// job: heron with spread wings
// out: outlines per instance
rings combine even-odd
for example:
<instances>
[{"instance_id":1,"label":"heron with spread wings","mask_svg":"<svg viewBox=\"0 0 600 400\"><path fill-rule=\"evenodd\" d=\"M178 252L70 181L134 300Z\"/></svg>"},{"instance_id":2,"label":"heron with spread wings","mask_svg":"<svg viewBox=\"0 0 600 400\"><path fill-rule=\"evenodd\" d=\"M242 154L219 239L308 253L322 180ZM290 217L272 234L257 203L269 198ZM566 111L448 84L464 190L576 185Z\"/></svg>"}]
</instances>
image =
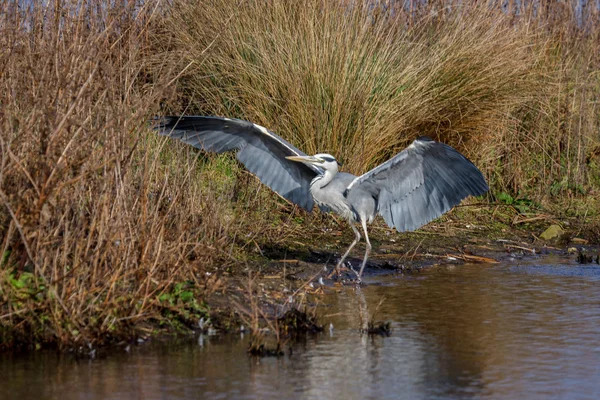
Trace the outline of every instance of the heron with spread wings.
<instances>
[{"instance_id":1,"label":"heron with spread wings","mask_svg":"<svg viewBox=\"0 0 600 400\"><path fill-rule=\"evenodd\" d=\"M205 151L220 153L230 151L237 151L236 157L247 169L273 190L286 199L308 211L312 211L315 204L325 211L333 211L347 220L355 235L354 240L336 265L336 272L362 236L355 224L361 224L367 248L357 277L360 282L371 249L367 226L380 213L389 227L393 227L400 232L415 230L443 214L470 195L476 196L484 194L488 189L487 183L478 168L452 147L425 137L418 138L412 144L389 160L360 176L338 171L339 164L331 154L307 155L285 140L262 126L243 120L218 117L196 116L171 116L160 119L156 128L160 134L176 139Z\"/></svg>"}]
</instances>

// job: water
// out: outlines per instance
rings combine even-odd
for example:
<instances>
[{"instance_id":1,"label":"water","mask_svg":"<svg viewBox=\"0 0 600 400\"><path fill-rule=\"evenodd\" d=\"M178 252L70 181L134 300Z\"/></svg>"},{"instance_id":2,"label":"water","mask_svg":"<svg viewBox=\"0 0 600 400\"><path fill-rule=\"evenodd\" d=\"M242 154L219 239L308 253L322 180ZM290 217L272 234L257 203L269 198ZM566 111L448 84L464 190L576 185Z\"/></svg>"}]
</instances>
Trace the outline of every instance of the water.
<instances>
[{"instance_id":1,"label":"water","mask_svg":"<svg viewBox=\"0 0 600 400\"><path fill-rule=\"evenodd\" d=\"M412 275L375 276L359 292L345 287L341 293L329 293L323 298L322 321L335 326L334 331L311 336L293 346L293 354L278 358L254 358L246 356L247 337L241 341L238 335L215 337L202 336L192 340L134 346L129 352L116 351L101 359L77 361L70 357L44 352L0 359L0 398L121 399L191 399L195 398L276 399L300 398L313 399L454 399L477 398L502 399L600 399L600 267L592 265L559 264L555 259L552 265L542 263L437 267ZM383 297L383 302L375 318L393 322L390 337L359 335L360 319L357 310L364 303L372 313Z\"/></svg>"}]
</instances>

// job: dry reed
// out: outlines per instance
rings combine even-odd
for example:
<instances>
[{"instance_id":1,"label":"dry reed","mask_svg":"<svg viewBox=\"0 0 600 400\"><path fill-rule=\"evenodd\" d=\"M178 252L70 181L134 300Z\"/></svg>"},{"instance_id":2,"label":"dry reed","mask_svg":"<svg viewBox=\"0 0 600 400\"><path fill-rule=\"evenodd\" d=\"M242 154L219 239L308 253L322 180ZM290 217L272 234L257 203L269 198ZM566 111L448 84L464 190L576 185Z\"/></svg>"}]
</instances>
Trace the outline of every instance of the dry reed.
<instances>
[{"instance_id":1,"label":"dry reed","mask_svg":"<svg viewBox=\"0 0 600 400\"><path fill-rule=\"evenodd\" d=\"M173 106L170 111L233 116L249 119L272 128L309 153L328 151L338 156L352 173L362 172L389 157L419 135L428 135L459 147L483 169L493 185L494 191L558 201L557 193L585 194L598 187L598 117L598 52L599 12L589 6L580 24L576 17L576 3L540 2L489 5L476 2L433 1L407 6L400 2L346 2L335 0L308 0L280 2L218 0L193 2L175 1L165 20L168 47L158 46L184 70L179 86L184 102Z\"/></svg>"},{"instance_id":2,"label":"dry reed","mask_svg":"<svg viewBox=\"0 0 600 400\"><path fill-rule=\"evenodd\" d=\"M212 287L205 273L207 266L227 259L228 224L216 198L221 192L214 187L201 186L200 171L188 149L168 147L150 131L148 121L158 110L159 102L169 96L168 82L174 75L166 64L161 66L161 77L149 82L146 69L149 47L149 27L158 11L156 2L63 2L31 3L22 7L11 1L3 1L0 19L1 38L0 115L0 243L3 256L0 271L0 343L50 343L62 345L91 345L138 335L146 322L161 323L170 317L195 318L204 312L200 296Z\"/></svg>"}]
</instances>

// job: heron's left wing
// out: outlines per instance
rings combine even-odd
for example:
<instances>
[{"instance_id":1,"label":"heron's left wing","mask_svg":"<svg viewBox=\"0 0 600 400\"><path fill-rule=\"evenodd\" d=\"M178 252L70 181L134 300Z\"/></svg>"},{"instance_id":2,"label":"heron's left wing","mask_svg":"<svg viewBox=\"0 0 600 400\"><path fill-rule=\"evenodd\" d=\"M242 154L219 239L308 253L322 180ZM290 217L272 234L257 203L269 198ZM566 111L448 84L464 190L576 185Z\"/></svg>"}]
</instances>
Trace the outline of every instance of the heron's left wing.
<instances>
[{"instance_id":1,"label":"heron's left wing","mask_svg":"<svg viewBox=\"0 0 600 400\"><path fill-rule=\"evenodd\" d=\"M218 117L196 116L169 116L157 120L155 129L162 135L166 135L205 151L220 153L230 151L236 151L236 157L249 171L258 177L261 181L283 197L309 211L313 209L314 203L309 190L311 180L318 174L323 173L318 167L288 160L287 156L303 156L307 155L279 136L259 125L243 120Z\"/></svg>"},{"instance_id":2,"label":"heron's left wing","mask_svg":"<svg viewBox=\"0 0 600 400\"><path fill-rule=\"evenodd\" d=\"M394 227L399 231L408 231L415 230L443 214L469 195L481 195L488 191L488 186L480 170L460 153L448 145L434 141L422 136L404 150L389 160L370 171L358 177L348 186L347 194L359 188L368 192L377 200L379 214L383 216L388 226Z\"/></svg>"}]
</instances>

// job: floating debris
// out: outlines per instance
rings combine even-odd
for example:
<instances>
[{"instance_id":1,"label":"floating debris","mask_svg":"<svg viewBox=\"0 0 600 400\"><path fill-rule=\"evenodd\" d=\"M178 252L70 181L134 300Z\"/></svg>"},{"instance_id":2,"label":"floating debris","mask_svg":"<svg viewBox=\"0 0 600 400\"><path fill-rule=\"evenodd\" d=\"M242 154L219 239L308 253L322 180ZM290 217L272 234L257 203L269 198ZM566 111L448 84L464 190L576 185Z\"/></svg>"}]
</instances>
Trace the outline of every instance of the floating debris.
<instances>
[{"instance_id":1,"label":"floating debris","mask_svg":"<svg viewBox=\"0 0 600 400\"><path fill-rule=\"evenodd\" d=\"M284 354L279 345L274 349L269 349L265 347L264 342L255 347L252 342L247 350L250 355L262 357L271 356L277 356L275 357L283 356Z\"/></svg>"},{"instance_id":2,"label":"floating debris","mask_svg":"<svg viewBox=\"0 0 600 400\"><path fill-rule=\"evenodd\" d=\"M473 255L465 254L447 254L447 256L448 260L452 260L454 261L459 259L465 261L465 262L480 263L498 263L498 261L494 259L487 257ZM533 252L535 255L535 250L534 249ZM530 249L526 249L531 251Z\"/></svg>"},{"instance_id":3,"label":"floating debris","mask_svg":"<svg viewBox=\"0 0 600 400\"><path fill-rule=\"evenodd\" d=\"M600 264L600 252L596 254L590 254L586 251L587 250L582 248L578 250L577 257L577 262L580 264L589 264L593 263Z\"/></svg>"},{"instance_id":4,"label":"floating debris","mask_svg":"<svg viewBox=\"0 0 600 400\"><path fill-rule=\"evenodd\" d=\"M391 326L391 322L387 321L388 322L379 322L375 323L373 322L369 322L367 332L370 335L377 335L386 336L386 337L390 336L392 331Z\"/></svg>"},{"instance_id":5,"label":"floating debris","mask_svg":"<svg viewBox=\"0 0 600 400\"><path fill-rule=\"evenodd\" d=\"M310 315L306 312L293 308L285 313L284 315L277 320L281 331L285 333L292 333L307 332L314 333L321 332L325 329L317 323L316 315Z\"/></svg>"},{"instance_id":6,"label":"floating debris","mask_svg":"<svg viewBox=\"0 0 600 400\"><path fill-rule=\"evenodd\" d=\"M571 243L576 244L581 244L585 245L589 243L589 241L585 239L576 237L572 237L574 238L571 238Z\"/></svg>"}]
</instances>

